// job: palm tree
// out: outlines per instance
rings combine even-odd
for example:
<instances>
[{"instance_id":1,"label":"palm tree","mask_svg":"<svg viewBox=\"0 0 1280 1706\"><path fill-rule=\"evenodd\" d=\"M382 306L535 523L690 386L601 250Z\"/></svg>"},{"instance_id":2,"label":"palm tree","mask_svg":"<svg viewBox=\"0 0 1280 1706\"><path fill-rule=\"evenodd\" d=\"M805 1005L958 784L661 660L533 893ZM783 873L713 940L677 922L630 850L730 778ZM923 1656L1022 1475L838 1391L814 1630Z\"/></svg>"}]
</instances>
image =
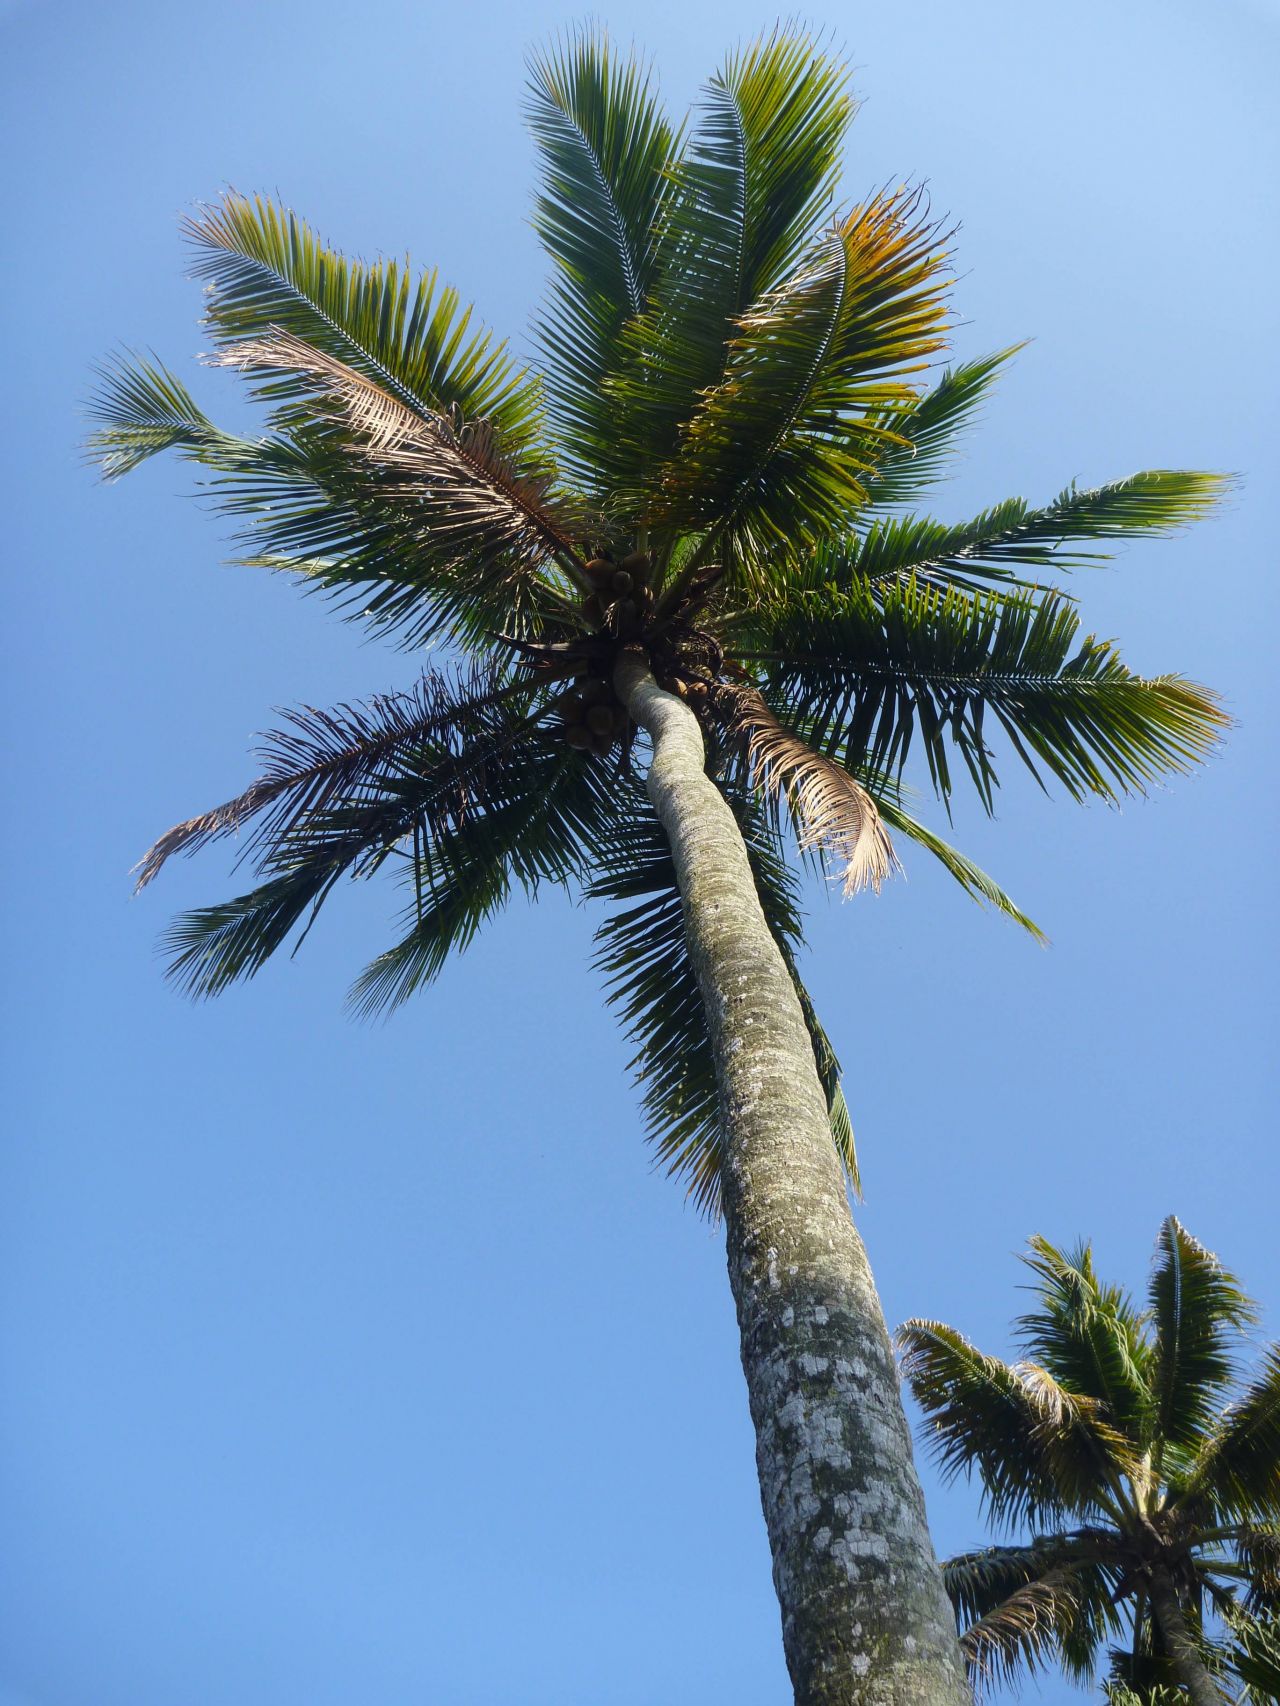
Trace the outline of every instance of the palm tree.
<instances>
[{"instance_id":1,"label":"palm tree","mask_svg":"<svg viewBox=\"0 0 1280 1706\"><path fill-rule=\"evenodd\" d=\"M977 1472L990 1518L1011 1532L1034 1530L1032 1538L966 1553L943 1566L970 1670L977 1680L1034 1669L1055 1657L1076 1678L1091 1676L1106 1645L1112 1644L1109 1698L1149 1706L1222 1706L1229 1671L1246 1686L1241 1699L1262 1700L1280 1654L1280 1342L1267 1349L1255 1377L1242 1387L1239 1356L1255 1307L1216 1258L1170 1216L1159 1231L1145 1311L1097 1276L1088 1244L1066 1253L1037 1236L1024 1259L1036 1277L1037 1306L1016 1323L1025 1359L1011 1364L981 1353L951 1327L915 1319L900 1329L905 1375L926 1416L927 1434L946 1473ZM1233 1640L1209 1640L1216 1618Z\"/></svg>"},{"instance_id":2,"label":"palm tree","mask_svg":"<svg viewBox=\"0 0 1280 1706\"><path fill-rule=\"evenodd\" d=\"M1176 676L1136 677L1109 643L1082 636L1072 602L1038 577L1096 559L1102 541L1175 530L1211 505L1221 482L1201 473L1153 471L1036 506L1011 500L957 524L911 511L1012 351L925 375L946 340L946 239L916 191L885 192L833 216L835 169L852 106L842 68L804 36L782 29L727 59L690 129L667 123L648 68L587 31L532 61L527 109L545 171L535 222L555 269L534 371L523 369L432 274L345 261L291 211L234 194L188 222L217 361L241 371L268 412L259 437L222 432L157 361L125 359L103 370L92 449L109 477L169 448L206 470L212 497L247 529L248 559L333 596L378 633L447 646L453 663L405 690L327 712L300 708L267 743L262 776L240 797L169 830L141 862L143 884L172 856L244 829L260 878L250 892L182 916L167 934L174 980L204 996L248 975L311 921L340 879L387 868L405 885L403 932L354 985L356 1010L389 1008L423 986L515 892L555 882L609 903L598 963L630 1033L658 1154L724 1222L788 1662L799 1702L958 1702L965 1688L946 1598L929 1539L888 1336L845 1192L857 1166L837 1061L795 971L800 927L789 837L853 889L878 886L896 866L890 830L929 849L969 893L1034 928L989 877L906 811L900 778L910 747L945 801L956 760L989 808L998 777L991 739L1073 796L1113 798L1203 757L1225 721L1210 694Z\"/></svg>"}]
</instances>

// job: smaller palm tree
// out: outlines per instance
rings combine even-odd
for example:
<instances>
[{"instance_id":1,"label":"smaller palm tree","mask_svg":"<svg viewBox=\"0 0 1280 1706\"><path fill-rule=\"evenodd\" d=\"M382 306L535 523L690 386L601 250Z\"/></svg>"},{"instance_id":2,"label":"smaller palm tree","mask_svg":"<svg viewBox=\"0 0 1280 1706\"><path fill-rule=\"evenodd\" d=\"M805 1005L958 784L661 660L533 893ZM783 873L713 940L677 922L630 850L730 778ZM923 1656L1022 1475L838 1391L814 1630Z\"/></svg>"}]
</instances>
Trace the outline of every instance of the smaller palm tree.
<instances>
[{"instance_id":1,"label":"smaller palm tree","mask_svg":"<svg viewBox=\"0 0 1280 1706\"><path fill-rule=\"evenodd\" d=\"M1145 1311L1120 1289L1099 1281L1088 1244L1066 1253L1037 1236L1024 1259L1036 1277L1037 1306L1016 1323L1024 1359L1011 1363L983 1354L948 1325L916 1318L900 1330L905 1376L927 1419L927 1436L946 1475L978 1472L988 1516L1012 1541L951 1558L944 1573L975 1685L1057 1661L1076 1679L1092 1677L1110 1647L1111 1698L1151 1706L1273 1700L1265 1681L1280 1609L1280 1343L1270 1346L1254 1379L1244 1384L1238 1357L1256 1308L1217 1259L1171 1217L1160 1227Z\"/></svg>"}]
</instances>

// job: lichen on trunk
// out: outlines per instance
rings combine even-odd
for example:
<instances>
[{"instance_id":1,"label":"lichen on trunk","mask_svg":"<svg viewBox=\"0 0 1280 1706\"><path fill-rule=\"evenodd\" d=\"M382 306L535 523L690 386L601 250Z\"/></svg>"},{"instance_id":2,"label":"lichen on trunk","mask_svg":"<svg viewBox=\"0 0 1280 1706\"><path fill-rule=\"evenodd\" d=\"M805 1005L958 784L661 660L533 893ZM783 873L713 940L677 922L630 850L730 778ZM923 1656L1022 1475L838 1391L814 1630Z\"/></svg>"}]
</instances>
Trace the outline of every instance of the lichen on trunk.
<instances>
[{"instance_id":1,"label":"lichen on trunk","mask_svg":"<svg viewBox=\"0 0 1280 1706\"><path fill-rule=\"evenodd\" d=\"M960 1706L969 1700L952 1616L930 1539L888 1335L863 1246L853 1223L809 1036L792 981L760 907L740 831L721 793L707 775L700 727L687 705L658 687L642 654L626 653L615 671L619 695L654 744L647 791L670 842L684 906L686 935L701 990L716 1061L724 1136L722 1195L729 1267L757 1445L757 1463L796 1706Z\"/></svg>"}]
</instances>

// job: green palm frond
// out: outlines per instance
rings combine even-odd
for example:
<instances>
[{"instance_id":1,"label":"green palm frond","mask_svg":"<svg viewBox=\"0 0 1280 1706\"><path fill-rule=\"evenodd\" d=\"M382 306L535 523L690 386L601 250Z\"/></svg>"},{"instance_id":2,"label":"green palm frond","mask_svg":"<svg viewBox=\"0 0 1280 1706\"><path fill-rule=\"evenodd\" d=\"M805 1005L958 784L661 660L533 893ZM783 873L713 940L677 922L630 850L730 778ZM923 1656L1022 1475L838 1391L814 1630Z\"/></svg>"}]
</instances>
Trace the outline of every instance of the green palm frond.
<instances>
[{"instance_id":1,"label":"green palm frond","mask_svg":"<svg viewBox=\"0 0 1280 1706\"><path fill-rule=\"evenodd\" d=\"M898 1331L903 1374L926 1417L925 1437L946 1479L976 1471L981 1481L984 1503L998 1523L1016 1524L1089 1509L1107 1494L1118 1470L1130 1460L1124 1442L1097 1416L1095 1407L1070 1395L1043 1370L1027 1365L1011 1365L980 1352L959 1333L939 1321L911 1320Z\"/></svg>"},{"instance_id":2,"label":"green palm frond","mask_svg":"<svg viewBox=\"0 0 1280 1706\"><path fill-rule=\"evenodd\" d=\"M350 989L349 1004L362 1017L391 1011L435 979L451 955L465 949L482 925L501 911L516 888L533 898L543 882L576 888L585 882L593 850L611 820L614 780L606 763L554 741L517 744L503 790L490 788L482 805L438 835L422 834L413 844L405 878L413 897L404 917L408 932L367 966Z\"/></svg>"},{"instance_id":3,"label":"green palm frond","mask_svg":"<svg viewBox=\"0 0 1280 1706\"><path fill-rule=\"evenodd\" d=\"M900 770L917 734L936 790L945 799L952 789L948 747L957 749L985 807L991 811L998 777L986 736L993 723L1038 781L1057 779L1075 799L1138 792L1167 771L1185 771L1212 751L1227 720L1211 694L1180 677L1141 678L1126 668L1112 643L1083 635L1071 607L1053 595L977 596L929 587L911 579L874 596L865 586L807 592L761 606L753 616L761 647L752 655L763 662L769 698L799 725L813 728L825 751L840 750L847 766Z\"/></svg>"},{"instance_id":4,"label":"green palm frond","mask_svg":"<svg viewBox=\"0 0 1280 1706\"><path fill-rule=\"evenodd\" d=\"M113 480L133 470L152 456L170 450L181 451L188 459L218 467L242 464L253 455L254 443L221 431L198 406L186 386L162 364L127 351L102 364L97 370L98 384L88 401L88 414L97 424L84 443L87 458L98 466L104 479Z\"/></svg>"},{"instance_id":5,"label":"green palm frond","mask_svg":"<svg viewBox=\"0 0 1280 1706\"><path fill-rule=\"evenodd\" d=\"M268 199L228 193L218 206L206 207L186 222L186 232L196 251L196 274L206 281L206 319L220 346L283 333L299 338L378 383L418 412L460 411L466 418L487 420L512 454L535 445L541 430L540 387L486 331L472 326L473 313L431 270L413 281L408 267L386 259L370 265L352 261L325 245L303 219ZM298 395L300 383L294 378L273 369L262 377L261 395L278 401Z\"/></svg>"},{"instance_id":6,"label":"green palm frond","mask_svg":"<svg viewBox=\"0 0 1280 1706\"><path fill-rule=\"evenodd\" d=\"M1200 1443L1222 1396L1236 1374L1236 1355L1242 1332L1256 1320L1256 1309L1233 1276L1224 1269L1219 1260L1170 1215L1161 1226L1149 1288L1150 1310L1155 1329L1153 1380L1156 1398L1156 1435L1176 1447L1189 1448Z\"/></svg>"},{"instance_id":7,"label":"green palm frond","mask_svg":"<svg viewBox=\"0 0 1280 1706\"><path fill-rule=\"evenodd\" d=\"M1262 1372L1230 1407L1202 1446L1180 1495L1185 1503L1201 1498L1225 1515L1271 1520L1280 1518L1280 1344L1272 1344L1263 1357Z\"/></svg>"},{"instance_id":8,"label":"green palm frond","mask_svg":"<svg viewBox=\"0 0 1280 1706\"><path fill-rule=\"evenodd\" d=\"M722 381L708 392L687 425L657 518L675 527L709 527L732 548L744 574L769 556L845 530L864 495L858 479L870 464L869 444L883 445L887 434L874 423L885 410L906 405L916 396L908 381L941 346L945 320L943 262L937 227L920 209L920 196L904 192L872 198L825 234L791 277L771 290L740 319Z\"/></svg>"},{"instance_id":9,"label":"green palm frond","mask_svg":"<svg viewBox=\"0 0 1280 1706\"><path fill-rule=\"evenodd\" d=\"M638 1048L630 1067L643 1085L646 1118L658 1161L673 1175L687 1179L690 1196L704 1213L718 1214L721 1151L715 1068L699 988L684 936L683 911L669 846L637 783L632 782L630 806L594 847L595 875L586 893L619 906L598 929L596 965L605 980L606 994ZM814 1046L815 1060L827 1098L835 1147L856 1190L860 1181L852 1128L840 1084L840 1065L794 965L801 929L796 882L767 814L747 796L727 795L739 821L765 917L791 971Z\"/></svg>"},{"instance_id":10,"label":"green palm frond","mask_svg":"<svg viewBox=\"0 0 1280 1706\"><path fill-rule=\"evenodd\" d=\"M292 714L288 727L268 742L265 774L239 798L168 831L143 859L142 878L148 881L168 857L261 820L244 849L266 880L244 896L182 915L162 938L172 980L193 996L209 996L260 969L309 910L313 917L343 875L367 875L407 848L416 865L431 847L501 809L511 818L533 819L542 808L549 763L564 751L559 742L530 742L527 702L489 690L483 678L459 685L429 677L411 694L386 697L326 713L306 710Z\"/></svg>"},{"instance_id":11,"label":"green palm frond","mask_svg":"<svg viewBox=\"0 0 1280 1706\"><path fill-rule=\"evenodd\" d=\"M700 117L683 156L671 168L672 188L661 226L661 260L648 309L626 329L635 364L610 385L619 408L621 478L642 480L635 504L651 503L676 455L680 434L703 392L722 381L738 319L793 269L832 195L838 152L853 109L844 68L803 35L779 28L731 56L704 91Z\"/></svg>"},{"instance_id":12,"label":"green palm frond","mask_svg":"<svg viewBox=\"0 0 1280 1706\"><path fill-rule=\"evenodd\" d=\"M1231 1669L1245 1687L1239 1706L1273 1706L1280 1698L1280 1615L1258 1618L1238 1612L1229 1621L1232 1637L1228 1659Z\"/></svg>"},{"instance_id":13,"label":"green palm frond","mask_svg":"<svg viewBox=\"0 0 1280 1706\"><path fill-rule=\"evenodd\" d=\"M557 268L551 298L538 330L555 375L550 405L558 432L577 476L590 484L611 461L615 429L603 386L630 363L621 338L625 323L643 313L654 280L662 212L670 192L670 172L679 144L658 103L650 70L634 55L616 51L603 31L589 30L571 35L530 60L526 116L543 158L544 185L535 209L535 227Z\"/></svg>"},{"instance_id":14,"label":"green palm frond","mask_svg":"<svg viewBox=\"0 0 1280 1706\"><path fill-rule=\"evenodd\" d=\"M863 536L828 546L801 569L796 585L813 588L869 586L873 591L911 579L933 587L979 590L985 585L1025 590L1042 584L1020 571L1065 571L1108 560L1110 553L1076 548L1071 542L1166 536L1195 521L1217 503L1228 483L1222 476L1179 470L1151 470L1090 490L1067 489L1048 505L1033 509L1020 499L1009 500L963 523L945 524L918 515L878 521Z\"/></svg>"},{"instance_id":15,"label":"green palm frond","mask_svg":"<svg viewBox=\"0 0 1280 1706\"><path fill-rule=\"evenodd\" d=\"M332 421L293 422L285 429L249 440L215 427L176 376L155 362L120 360L101 373L101 384L89 407L99 424L86 448L110 478L167 449L211 472L204 483L215 504L242 524L243 562L299 576L305 587L333 595L356 618L381 629L400 630L408 643L423 643L442 635L471 646L489 630L536 634L565 621L564 601L540 570L551 551L493 552L473 507L428 534L423 499L358 460ZM490 448L491 461L514 485L529 487L543 508L546 485L486 439L487 429L461 429L443 419L429 431Z\"/></svg>"},{"instance_id":16,"label":"green palm frond","mask_svg":"<svg viewBox=\"0 0 1280 1706\"><path fill-rule=\"evenodd\" d=\"M1037 1278L1038 1307L1020 1317L1015 1325L1019 1340L1031 1358L1045 1367L1072 1395L1085 1397L1100 1405L1109 1423L1136 1444L1146 1445L1153 1402L1151 1356L1141 1317L1121 1289L1100 1283L1088 1244L1066 1253L1041 1236L1034 1236L1023 1260Z\"/></svg>"},{"instance_id":17,"label":"green palm frond","mask_svg":"<svg viewBox=\"0 0 1280 1706\"><path fill-rule=\"evenodd\" d=\"M1232 1540L1238 1555L1239 1567L1246 1587L1245 1608L1252 1615L1280 1617L1280 1521L1235 1524Z\"/></svg>"},{"instance_id":18,"label":"green palm frond","mask_svg":"<svg viewBox=\"0 0 1280 1706\"><path fill-rule=\"evenodd\" d=\"M915 501L921 491L938 479L955 453L960 435L972 423L1007 362L1026 346L1020 343L990 355L945 369L937 384L907 408L889 413L880 424L894 436L881 447L870 469L861 479L869 510Z\"/></svg>"},{"instance_id":19,"label":"green palm frond","mask_svg":"<svg viewBox=\"0 0 1280 1706\"><path fill-rule=\"evenodd\" d=\"M506 744L513 726L509 716L514 707L527 710L533 684L507 681L492 665L474 667L456 679L426 671L412 689L323 710L307 706L284 712L285 726L266 736L261 749L263 772L241 795L168 830L144 855L137 868L137 889L147 886L175 853L190 855L212 842L254 826L240 849L239 861L262 850L269 859L307 833L308 825L365 799L383 798L396 784L412 779L469 740L472 750L489 735ZM471 790L483 788L483 764L474 771L439 772L440 791L421 808L436 825L461 817L467 810Z\"/></svg>"},{"instance_id":20,"label":"green palm frond","mask_svg":"<svg viewBox=\"0 0 1280 1706\"><path fill-rule=\"evenodd\" d=\"M960 851L905 811L899 800L878 792L873 784L871 791L876 798L879 814L888 827L907 837L932 854L970 897L993 908L1015 922L1042 945L1047 945L1047 938L1037 924L1022 910L990 875Z\"/></svg>"}]
</instances>

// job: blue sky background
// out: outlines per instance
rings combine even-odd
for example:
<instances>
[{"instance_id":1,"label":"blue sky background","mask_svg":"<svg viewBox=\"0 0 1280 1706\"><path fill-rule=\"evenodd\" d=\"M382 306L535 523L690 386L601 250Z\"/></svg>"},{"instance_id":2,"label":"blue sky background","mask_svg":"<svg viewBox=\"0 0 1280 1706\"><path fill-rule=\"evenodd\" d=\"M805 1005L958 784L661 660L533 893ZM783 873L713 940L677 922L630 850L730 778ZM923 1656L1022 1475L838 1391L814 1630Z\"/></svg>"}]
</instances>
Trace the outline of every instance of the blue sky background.
<instances>
[{"instance_id":1,"label":"blue sky background","mask_svg":"<svg viewBox=\"0 0 1280 1706\"><path fill-rule=\"evenodd\" d=\"M239 410L225 382L188 360L203 346L177 218L223 185L279 192L350 253L412 250L524 346L544 268L527 220L535 160L519 116L524 48L576 14L491 3L40 4L0 2L4 206L9 584L5 1018L9 1122L0 1208L0 1706L782 1706L788 1697L721 1244L647 1159L620 1038L587 965L593 917L555 897L512 911L425 996L384 1026L344 1017L346 983L390 939L395 897L377 884L340 897L299 956L202 1009L163 986L153 941L172 910L232 891L217 851L130 901L128 868L159 829L240 789L273 705L330 702L410 682L415 661L363 638L282 581L228 566L226 527L190 498L191 470L164 463L104 490L76 457L91 364L118 342L152 346L227 416ZM1159 1219L1174 1210L1280 1312L1274 1123L1276 595L1274 87L1280 16L1271 4L1081 0L1070 7L919 2L819 14L847 45L864 104L848 150L846 192L927 177L936 208L960 219L960 355L1033 336L936 507L945 516L1157 465L1231 468L1244 484L1222 514L1182 540L1139 547L1078 583L1088 621L1149 673L1173 668L1220 687L1239 726L1210 768L1122 811L1076 808L1012 777L993 825L964 805L956 833L1053 936L1043 952L912 856L907 880L846 907L812 891L811 987L845 1061L868 1193L861 1215L891 1321L932 1313L1005 1350L1025 1237L1093 1235L1105 1270L1140 1285ZM646 0L605 16L656 54L671 108L682 111L729 44L773 20L725 3ZM981 1539L975 1494L925 1474L940 1550ZM1036 1699L1076 1698L1051 1678Z\"/></svg>"}]
</instances>

